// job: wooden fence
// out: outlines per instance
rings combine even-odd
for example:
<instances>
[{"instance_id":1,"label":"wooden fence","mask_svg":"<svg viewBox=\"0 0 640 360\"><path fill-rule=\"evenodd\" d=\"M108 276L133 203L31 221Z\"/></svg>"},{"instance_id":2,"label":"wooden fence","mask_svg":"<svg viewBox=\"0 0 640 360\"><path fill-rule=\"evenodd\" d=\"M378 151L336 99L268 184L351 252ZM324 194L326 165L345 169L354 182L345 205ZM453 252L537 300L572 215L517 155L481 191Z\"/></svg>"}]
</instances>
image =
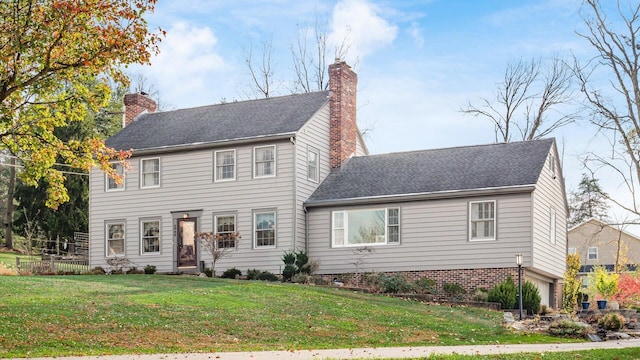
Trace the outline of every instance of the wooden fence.
<instances>
[{"instance_id":1,"label":"wooden fence","mask_svg":"<svg viewBox=\"0 0 640 360\"><path fill-rule=\"evenodd\" d=\"M30 259L20 258L16 257L16 267L21 274L29 273L36 274L47 274L70 273L81 273L89 270L88 261L87 259L56 259L55 257L51 257L48 259Z\"/></svg>"}]
</instances>

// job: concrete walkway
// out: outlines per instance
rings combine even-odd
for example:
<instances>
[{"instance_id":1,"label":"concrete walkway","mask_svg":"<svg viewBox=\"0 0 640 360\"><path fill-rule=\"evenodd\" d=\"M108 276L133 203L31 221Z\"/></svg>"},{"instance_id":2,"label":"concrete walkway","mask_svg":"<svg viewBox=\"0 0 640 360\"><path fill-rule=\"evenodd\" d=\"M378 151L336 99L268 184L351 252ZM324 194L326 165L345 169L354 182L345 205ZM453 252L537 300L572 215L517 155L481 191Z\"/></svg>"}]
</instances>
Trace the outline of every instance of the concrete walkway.
<instances>
[{"instance_id":1,"label":"concrete walkway","mask_svg":"<svg viewBox=\"0 0 640 360\"><path fill-rule=\"evenodd\" d=\"M377 348L339 349L317 350L274 351L254 352L239 352L168 354L138 355L99 356L81 357L58 357L54 360L210 360L214 359L229 360L274 360L278 359L305 360L330 359L404 359L427 357L433 354L446 354L479 355L531 352L537 353L600 349L637 348L640 357L640 338L635 339L600 342L550 344L487 345L445 346ZM34 360L52 360L52 358L37 358Z\"/></svg>"}]
</instances>

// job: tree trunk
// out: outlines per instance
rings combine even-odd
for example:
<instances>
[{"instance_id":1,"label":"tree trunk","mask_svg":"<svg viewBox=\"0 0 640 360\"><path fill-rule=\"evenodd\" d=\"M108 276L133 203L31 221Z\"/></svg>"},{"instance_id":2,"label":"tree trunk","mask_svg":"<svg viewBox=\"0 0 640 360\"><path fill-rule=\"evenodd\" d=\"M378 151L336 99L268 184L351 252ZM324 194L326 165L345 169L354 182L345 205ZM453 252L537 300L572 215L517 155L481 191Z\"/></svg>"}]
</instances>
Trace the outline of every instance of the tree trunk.
<instances>
[{"instance_id":1,"label":"tree trunk","mask_svg":"<svg viewBox=\"0 0 640 360\"><path fill-rule=\"evenodd\" d=\"M9 182L7 192L6 219L6 230L5 234L6 242L6 247L9 249L13 249L13 228L14 198L15 185L16 175L16 161L15 157L11 157L10 161L9 174Z\"/></svg>"}]
</instances>

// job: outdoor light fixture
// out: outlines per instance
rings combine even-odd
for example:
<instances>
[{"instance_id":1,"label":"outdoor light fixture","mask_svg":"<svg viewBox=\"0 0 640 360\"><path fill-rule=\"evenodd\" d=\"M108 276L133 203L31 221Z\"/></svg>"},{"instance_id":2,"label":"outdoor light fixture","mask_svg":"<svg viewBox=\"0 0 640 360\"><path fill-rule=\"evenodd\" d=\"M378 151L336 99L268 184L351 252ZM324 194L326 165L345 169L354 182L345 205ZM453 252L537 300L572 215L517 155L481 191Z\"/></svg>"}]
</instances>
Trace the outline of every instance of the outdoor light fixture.
<instances>
[{"instance_id":1,"label":"outdoor light fixture","mask_svg":"<svg viewBox=\"0 0 640 360\"><path fill-rule=\"evenodd\" d=\"M522 320L523 315L523 310L522 289L522 273L523 255L521 254L516 254L516 263L518 267L518 285L519 293L518 297L519 307L518 305L519 311L519 320Z\"/></svg>"}]
</instances>

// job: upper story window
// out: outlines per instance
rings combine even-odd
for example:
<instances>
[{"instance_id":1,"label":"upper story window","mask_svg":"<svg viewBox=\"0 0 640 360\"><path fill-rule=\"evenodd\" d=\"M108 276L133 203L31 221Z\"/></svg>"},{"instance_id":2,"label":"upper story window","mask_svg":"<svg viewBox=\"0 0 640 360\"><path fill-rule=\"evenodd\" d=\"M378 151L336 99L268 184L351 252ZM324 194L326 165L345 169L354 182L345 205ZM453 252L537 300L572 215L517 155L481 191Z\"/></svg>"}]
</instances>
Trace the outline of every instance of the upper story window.
<instances>
[{"instance_id":1,"label":"upper story window","mask_svg":"<svg viewBox=\"0 0 640 360\"><path fill-rule=\"evenodd\" d=\"M276 175L276 148L274 144L269 146L255 147L254 150L254 177L267 177Z\"/></svg>"},{"instance_id":2,"label":"upper story window","mask_svg":"<svg viewBox=\"0 0 640 360\"><path fill-rule=\"evenodd\" d=\"M587 255L587 259L590 260L597 260L598 258L598 248L596 247L588 247Z\"/></svg>"},{"instance_id":3,"label":"upper story window","mask_svg":"<svg viewBox=\"0 0 640 360\"><path fill-rule=\"evenodd\" d=\"M485 201L481 202L469 202L469 236L470 240L495 240L496 238L495 232L496 224L495 201Z\"/></svg>"},{"instance_id":4,"label":"upper story window","mask_svg":"<svg viewBox=\"0 0 640 360\"><path fill-rule=\"evenodd\" d=\"M160 187L160 158L153 158L151 159L142 159L140 169L141 167L141 187L143 188Z\"/></svg>"},{"instance_id":5,"label":"upper story window","mask_svg":"<svg viewBox=\"0 0 640 360\"><path fill-rule=\"evenodd\" d=\"M214 155L215 181L220 181L235 180L236 174L236 168L235 164L236 160L236 150L226 150L224 151L216 151Z\"/></svg>"},{"instance_id":6,"label":"upper story window","mask_svg":"<svg viewBox=\"0 0 640 360\"><path fill-rule=\"evenodd\" d=\"M307 156L307 175L308 179L315 182L319 182L319 151L312 149L308 149Z\"/></svg>"},{"instance_id":7,"label":"upper story window","mask_svg":"<svg viewBox=\"0 0 640 360\"><path fill-rule=\"evenodd\" d=\"M569 247L568 249L568 253L569 255L576 254L576 252L577 252L575 247Z\"/></svg>"},{"instance_id":8,"label":"upper story window","mask_svg":"<svg viewBox=\"0 0 640 360\"><path fill-rule=\"evenodd\" d=\"M142 231L141 238L141 244L142 254L160 254L160 221L156 220L151 221L141 221L141 227Z\"/></svg>"},{"instance_id":9,"label":"upper story window","mask_svg":"<svg viewBox=\"0 0 640 360\"><path fill-rule=\"evenodd\" d=\"M553 178L555 179L556 177L556 173L555 158L553 154L550 154L549 159L549 164L548 162L549 169L551 172Z\"/></svg>"},{"instance_id":10,"label":"upper story window","mask_svg":"<svg viewBox=\"0 0 640 360\"><path fill-rule=\"evenodd\" d=\"M124 222L115 222L111 223L106 223L106 256L109 257L117 256L121 256L125 255L125 241L124 243L125 226Z\"/></svg>"},{"instance_id":11,"label":"upper story window","mask_svg":"<svg viewBox=\"0 0 640 360\"><path fill-rule=\"evenodd\" d=\"M275 211L267 211L263 212L254 212L254 248L272 247L276 247L276 215Z\"/></svg>"},{"instance_id":12,"label":"upper story window","mask_svg":"<svg viewBox=\"0 0 640 360\"><path fill-rule=\"evenodd\" d=\"M400 239L400 233L399 229L400 221L400 214L398 208L389 208L387 209L373 209L341 211L336 211L332 213L332 247L341 247L369 245L399 244Z\"/></svg>"},{"instance_id":13,"label":"upper story window","mask_svg":"<svg viewBox=\"0 0 640 360\"><path fill-rule=\"evenodd\" d=\"M214 217L214 225L216 236L216 242L215 244L216 248L236 248L236 216L233 214L226 214L224 215L218 215Z\"/></svg>"},{"instance_id":14,"label":"upper story window","mask_svg":"<svg viewBox=\"0 0 640 360\"><path fill-rule=\"evenodd\" d=\"M119 185L114 178L112 178L105 174L106 190L106 191L123 190L125 189L124 177ZM112 163L111 166L115 169L117 174L120 176L124 176L124 168L122 164L120 163Z\"/></svg>"}]
</instances>

